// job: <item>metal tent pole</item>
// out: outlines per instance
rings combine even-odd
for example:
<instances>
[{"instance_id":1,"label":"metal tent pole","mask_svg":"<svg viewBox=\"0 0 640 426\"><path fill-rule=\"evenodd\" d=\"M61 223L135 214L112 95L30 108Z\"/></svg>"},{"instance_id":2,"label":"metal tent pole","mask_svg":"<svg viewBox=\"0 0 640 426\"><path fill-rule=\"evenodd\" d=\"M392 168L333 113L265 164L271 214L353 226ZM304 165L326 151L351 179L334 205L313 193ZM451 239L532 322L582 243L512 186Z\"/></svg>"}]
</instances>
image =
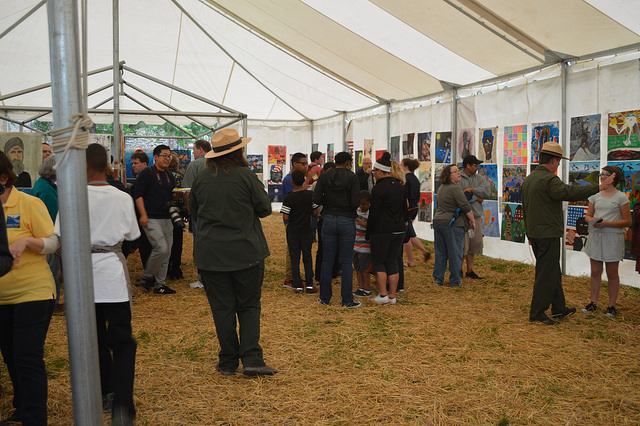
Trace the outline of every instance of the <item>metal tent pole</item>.
<instances>
[{"instance_id":1,"label":"metal tent pole","mask_svg":"<svg viewBox=\"0 0 640 426\"><path fill-rule=\"evenodd\" d=\"M386 134L387 138L386 143L386 148L389 152L390 150L390 138L391 132L390 125L391 103L387 101L386 106ZM371 159L373 163L376 159L375 150L374 148L371 154Z\"/></svg>"},{"instance_id":2,"label":"metal tent pole","mask_svg":"<svg viewBox=\"0 0 640 426\"><path fill-rule=\"evenodd\" d=\"M342 151L347 152L348 152L347 135L347 115L346 111L343 111L342 116Z\"/></svg>"},{"instance_id":3,"label":"metal tent pole","mask_svg":"<svg viewBox=\"0 0 640 426\"><path fill-rule=\"evenodd\" d=\"M561 139L560 142L563 148L565 155L569 154L569 148L568 135L566 123L567 117L567 76L568 68L567 61L563 61L561 65L561 118L559 135ZM565 234L563 231L561 239L562 246L561 255L561 268L562 274L566 274L566 249ZM566 161L562 168L562 178L563 182L568 182L568 174L569 170L568 163ZM566 203L563 203L563 223L566 224L567 216Z\"/></svg>"},{"instance_id":4,"label":"metal tent pole","mask_svg":"<svg viewBox=\"0 0 640 426\"><path fill-rule=\"evenodd\" d=\"M248 121L247 116L245 113L242 117L242 134L244 138L248 137Z\"/></svg>"},{"instance_id":5,"label":"metal tent pole","mask_svg":"<svg viewBox=\"0 0 640 426\"><path fill-rule=\"evenodd\" d=\"M120 76L119 53L119 0L113 0L112 24L113 30L113 105L113 136L114 158L118 163L118 167L119 177L121 181L126 182L124 163L123 147L121 146L120 117L119 113L120 107Z\"/></svg>"},{"instance_id":6,"label":"metal tent pole","mask_svg":"<svg viewBox=\"0 0 640 426\"><path fill-rule=\"evenodd\" d=\"M95 312L89 226L87 192L86 163L84 150L71 149L57 171L61 237L63 250L63 265L65 272L65 298L74 419L75 425L93 425L102 424L102 412L98 362ZM48 16L54 128L58 129L69 126L68 118L82 111L80 60L80 46L78 30L78 3L62 0L48 0Z\"/></svg>"},{"instance_id":7,"label":"metal tent pole","mask_svg":"<svg viewBox=\"0 0 640 426\"><path fill-rule=\"evenodd\" d=\"M458 90L455 86L452 89L452 99L451 122L452 120L451 129L451 164L456 164L457 152L457 106Z\"/></svg>"}]
</instances>

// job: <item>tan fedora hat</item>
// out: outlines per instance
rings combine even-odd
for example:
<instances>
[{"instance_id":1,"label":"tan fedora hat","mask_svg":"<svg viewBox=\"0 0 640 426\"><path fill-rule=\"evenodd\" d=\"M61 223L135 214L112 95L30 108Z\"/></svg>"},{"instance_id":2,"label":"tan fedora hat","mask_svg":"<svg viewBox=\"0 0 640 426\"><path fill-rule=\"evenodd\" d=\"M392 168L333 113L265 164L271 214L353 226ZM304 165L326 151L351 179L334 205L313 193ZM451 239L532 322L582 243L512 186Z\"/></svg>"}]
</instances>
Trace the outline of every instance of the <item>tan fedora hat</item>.
<instances>
[{"instance_id":1,"label":"tan fedora hat","mask_svg":"<svg viewBox=\"0 0 640 426\"><path fill-rule=\"evenodd\" d=\"M542 147L542 149L538 152L541 153L548 154L554 156L559 157L566 160L570 159L563 156L563 148L556 142L552 141L550 142L545 142Z\"/></svg>"},{"instance_id":2,"label":"tan fedora hat","mask_svg":"<svg viewBox=\"0 0 640 426\"><path fill-rule=\"evenodd\" d=\"M215 133L211 139L212 148L205 156L205 158L215 158L227 154L243 147L249 143L253 138L241 138L235 129L228 128L224 128Z\"/></svg>"}]
</instances>

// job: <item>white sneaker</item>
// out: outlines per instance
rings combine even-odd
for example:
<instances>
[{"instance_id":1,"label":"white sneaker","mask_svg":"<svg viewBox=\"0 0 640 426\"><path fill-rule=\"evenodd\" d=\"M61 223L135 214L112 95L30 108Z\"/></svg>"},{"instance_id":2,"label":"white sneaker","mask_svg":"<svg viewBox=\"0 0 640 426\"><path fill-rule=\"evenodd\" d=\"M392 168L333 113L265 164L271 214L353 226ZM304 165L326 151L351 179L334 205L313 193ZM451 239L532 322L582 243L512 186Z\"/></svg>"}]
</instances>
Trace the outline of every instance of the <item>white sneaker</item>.
<instances>
[{"instance_id":1,"label":"white sneaker","mask_svg":"<svg viewBox=\"0 0 640 426\"><path fill-rule=\"evenodd\" d=\"M203 283L198 280L198 281L191 283L188 285L192 288L204 288L204 287Z\"/></svg>"},{"instance_id":2,"label":"white sneaker","mask_svg":"<svg viewBox=\"0 0 640 426\"><path fill-rule=\"evenodd\" d=\"M372 299L375 303L382 304L386 304L390 303L390 299L389 299L388 295L383 296L379 295L378 295Z\"/></svg>"}]
</instances>

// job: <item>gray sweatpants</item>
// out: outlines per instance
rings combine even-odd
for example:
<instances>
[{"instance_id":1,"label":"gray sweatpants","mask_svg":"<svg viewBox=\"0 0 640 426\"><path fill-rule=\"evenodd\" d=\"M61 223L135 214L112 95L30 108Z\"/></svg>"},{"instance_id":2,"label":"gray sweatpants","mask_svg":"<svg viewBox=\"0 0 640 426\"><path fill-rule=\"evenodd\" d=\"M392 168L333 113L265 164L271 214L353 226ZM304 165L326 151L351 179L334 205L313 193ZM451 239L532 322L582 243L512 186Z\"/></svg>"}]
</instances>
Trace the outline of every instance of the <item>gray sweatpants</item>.
<instances>
[{"instance_id":1,"label":"gray sweatpants","mask_svg":"<svg viewBox=\"0 0 640 426\"><path fill-rule=\"evenodd\" d=\"M155 277L155 288L159 288L165 285L168 265L171 253L171 249L173 242L173 225L170 219L149 219L147 226L143 228L152 248L152 250L147 261L144 273L144 278Z\"/></svg>"}]
</instances>

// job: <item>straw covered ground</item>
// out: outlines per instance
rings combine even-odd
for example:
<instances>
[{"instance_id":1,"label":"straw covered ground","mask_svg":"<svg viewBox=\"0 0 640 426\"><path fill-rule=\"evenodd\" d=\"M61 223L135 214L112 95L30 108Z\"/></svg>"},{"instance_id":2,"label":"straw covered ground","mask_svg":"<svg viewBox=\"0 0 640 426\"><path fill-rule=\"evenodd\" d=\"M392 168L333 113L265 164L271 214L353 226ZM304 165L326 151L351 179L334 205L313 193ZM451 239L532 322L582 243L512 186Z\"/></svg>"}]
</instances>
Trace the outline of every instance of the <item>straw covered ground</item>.
<instances>
[{"instance_id":1,"label":"straw covered ground","mask_svg":"<svg viewBox=\"0 0 640 426\"><path fill-rule=\"evenodd\" d=\"M284 271L284 234L279 213L263 220L272 255L267 260L262 302L262 343L266 362L281 372L268 378L225 377L215 371L218 345L210 309L203 290L188 287L195 277L191 254L191 234L185 234L183 262L186 278L169 284L179 293L169 296L148 295L135 288L133 327L138 344L135 391L139 425L277 424L311 423L316 424L377 423L449 424L638 424L640 420L640 376L639 355L640 291L625 286L621 291L616 320L606 317L601 308L594 314L578 313L553 327L530 324L527 319L534 271L529 265L477 257L477 273L486 278L482 281L464 280L462 288L435 287L430 280L432 261L407 270L407 290L399 296L396 306L378 306L367 300L360 309L340 308L338 283L334 284L334 297L330 307L317 304L317 295L296 294L282 286ZM72 424L72 412L65 316L53 316L45 350L49 379L49 419L51 424ZM565 292L569 306L583 307L588 300L588 279L564 277ZM4 390L0 398L0 414L4 419L11 411L12 388L5 369L0 379ZM129 258L133 280L142 273L138 255ZM601 293L600 306L606 306L606 286Z\"/></svg>"}]
</instances>

